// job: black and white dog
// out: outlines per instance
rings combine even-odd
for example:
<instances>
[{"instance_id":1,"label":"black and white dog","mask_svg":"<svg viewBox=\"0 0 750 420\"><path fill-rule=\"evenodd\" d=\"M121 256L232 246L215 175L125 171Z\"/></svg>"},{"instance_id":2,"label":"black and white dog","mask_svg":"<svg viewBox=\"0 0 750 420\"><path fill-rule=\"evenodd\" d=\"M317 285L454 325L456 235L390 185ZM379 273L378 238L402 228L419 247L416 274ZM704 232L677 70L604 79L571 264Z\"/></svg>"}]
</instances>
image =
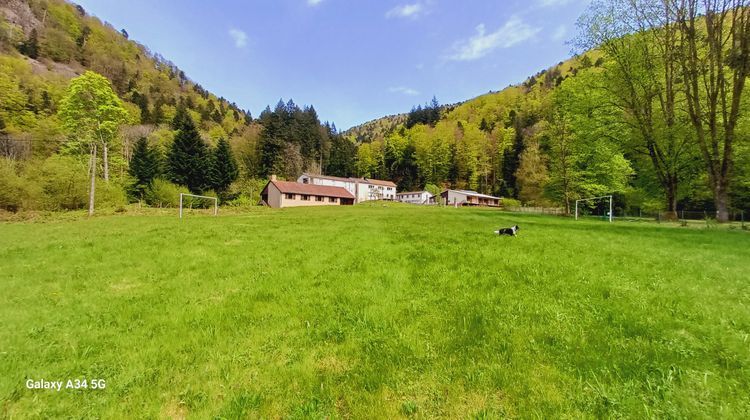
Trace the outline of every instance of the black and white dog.
<instances>
[{"instance_id":1,"label":"black and white dog","mask_svg":"<svg viewBox=\"0 0 750 420\"><path fill-rule=\"evenodd\" d=\"M509 228L501 228L498 230L494 232L499 235L516 236L516 235L519 230L520 229L518 225L515 225Z\"/></svg>"}]
</instances>

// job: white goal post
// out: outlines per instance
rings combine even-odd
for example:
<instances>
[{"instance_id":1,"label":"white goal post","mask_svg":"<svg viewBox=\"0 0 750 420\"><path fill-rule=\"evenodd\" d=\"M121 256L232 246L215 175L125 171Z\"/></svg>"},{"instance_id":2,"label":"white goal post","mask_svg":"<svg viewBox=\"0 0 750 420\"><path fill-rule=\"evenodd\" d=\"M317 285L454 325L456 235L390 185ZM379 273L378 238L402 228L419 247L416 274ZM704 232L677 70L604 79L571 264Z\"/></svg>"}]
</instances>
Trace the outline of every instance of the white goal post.
<instances>
[{"instance_id":1,"label":"white goal post","mask_svg":"<svg viewBox=\"0 0 750 420\"><path fill-rule=\"evenodd\" d=\"M218 198L191 194L181 193L180 192L179 209L179 218L182 219L183 215L183 197L186 196L214 200L214 216L218 216Z\"/></svg>"},{"instance_id":2,"label":"white goal post","mask_svg":"<svg viewBox=\"0 0 750 420\"><path fill-rule=\"evenodd\" d=\"M578 220L579 216L579 202L590 201L594 200L609 199L609 206L608 219L611 224L613 221L613 198L612 194L607 196L604 196L587 198L576 200L575 207L575 220Z\"/></svg>"}]
</instances>

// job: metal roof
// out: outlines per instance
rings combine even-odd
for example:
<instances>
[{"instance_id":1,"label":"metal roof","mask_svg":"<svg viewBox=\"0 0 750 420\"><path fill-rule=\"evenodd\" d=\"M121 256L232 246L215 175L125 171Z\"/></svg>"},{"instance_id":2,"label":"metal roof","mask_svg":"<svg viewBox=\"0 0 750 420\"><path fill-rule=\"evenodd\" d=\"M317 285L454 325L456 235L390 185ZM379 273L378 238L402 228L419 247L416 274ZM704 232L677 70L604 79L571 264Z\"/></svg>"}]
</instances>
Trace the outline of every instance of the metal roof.
<instances>
[{"instance_id":1,"label":"metal roof","mask_svg":"<svg viewBox=\"0 0 750 420\"><path fill-rule=\"evenodd\" d=\"M303 176L306 176L312 178L326 179L335 181L350 182L356 182L375 185L385 186L392 187L396 187L396 184L391 181L363 178L353 178L351 177L347 178L331 176L323 175L319 175L307 173L303 173Z\"/></svg>"},{"instance_id":2,"label":"metal roof","mask_svg":"<svg viewBox=\"0 0 750 420\"><path fill-rule=\"evenodd\" d=\"M479 193L475 191L467 190L447 190L443 192L445 193L451 191L457 192L468 196L472 196L482 198L501 200L501 198Z\"/></svg>"}]
</instances>

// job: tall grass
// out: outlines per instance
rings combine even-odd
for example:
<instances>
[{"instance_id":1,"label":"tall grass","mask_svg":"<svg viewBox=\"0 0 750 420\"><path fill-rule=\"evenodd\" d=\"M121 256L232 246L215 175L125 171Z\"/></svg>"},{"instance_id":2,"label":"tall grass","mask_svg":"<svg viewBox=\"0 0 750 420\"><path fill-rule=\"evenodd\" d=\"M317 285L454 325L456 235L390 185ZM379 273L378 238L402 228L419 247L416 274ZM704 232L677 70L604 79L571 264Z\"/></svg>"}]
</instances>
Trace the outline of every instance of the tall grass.
<instances>
[{"instance_id":1,"label":"tall grass","mask_svg":"<svg viewBox=\"0 0 750 420\"><path fill-rule=\"evenodd\" d=\"M741 231L687 230L651 225L614 224L502 213L486 209L363 206L280 210L219 217L193 216L180 221L174 216L108 216L87 220L0 224L0 413L6 417L289 417L293 418L496 417L748 417L750 413L750 275L750 236ZM26 390L26 378L59 380L84 377L106 379L106 390ZM495 227L521 224L520 237L494 237Z\"/></svg>"}]
</instances>

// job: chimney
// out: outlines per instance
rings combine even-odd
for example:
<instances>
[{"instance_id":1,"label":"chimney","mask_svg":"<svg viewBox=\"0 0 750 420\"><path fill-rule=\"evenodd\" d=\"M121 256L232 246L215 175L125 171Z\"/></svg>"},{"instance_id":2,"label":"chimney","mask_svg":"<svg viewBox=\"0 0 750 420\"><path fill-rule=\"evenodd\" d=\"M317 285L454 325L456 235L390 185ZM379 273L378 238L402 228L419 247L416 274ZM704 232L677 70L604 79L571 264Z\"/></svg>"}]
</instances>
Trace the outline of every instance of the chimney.
<instances>
[{"instance_id":1,"label":"chimney","mask_svg":"<svg viewBox=\"0 0 750 420\"><path fill-rule=\"evenodd\" d=\"M274 174L273 173L270 177L270 181L273 182L277 180L277 176Z\"/></svg>"}]
</instances>

